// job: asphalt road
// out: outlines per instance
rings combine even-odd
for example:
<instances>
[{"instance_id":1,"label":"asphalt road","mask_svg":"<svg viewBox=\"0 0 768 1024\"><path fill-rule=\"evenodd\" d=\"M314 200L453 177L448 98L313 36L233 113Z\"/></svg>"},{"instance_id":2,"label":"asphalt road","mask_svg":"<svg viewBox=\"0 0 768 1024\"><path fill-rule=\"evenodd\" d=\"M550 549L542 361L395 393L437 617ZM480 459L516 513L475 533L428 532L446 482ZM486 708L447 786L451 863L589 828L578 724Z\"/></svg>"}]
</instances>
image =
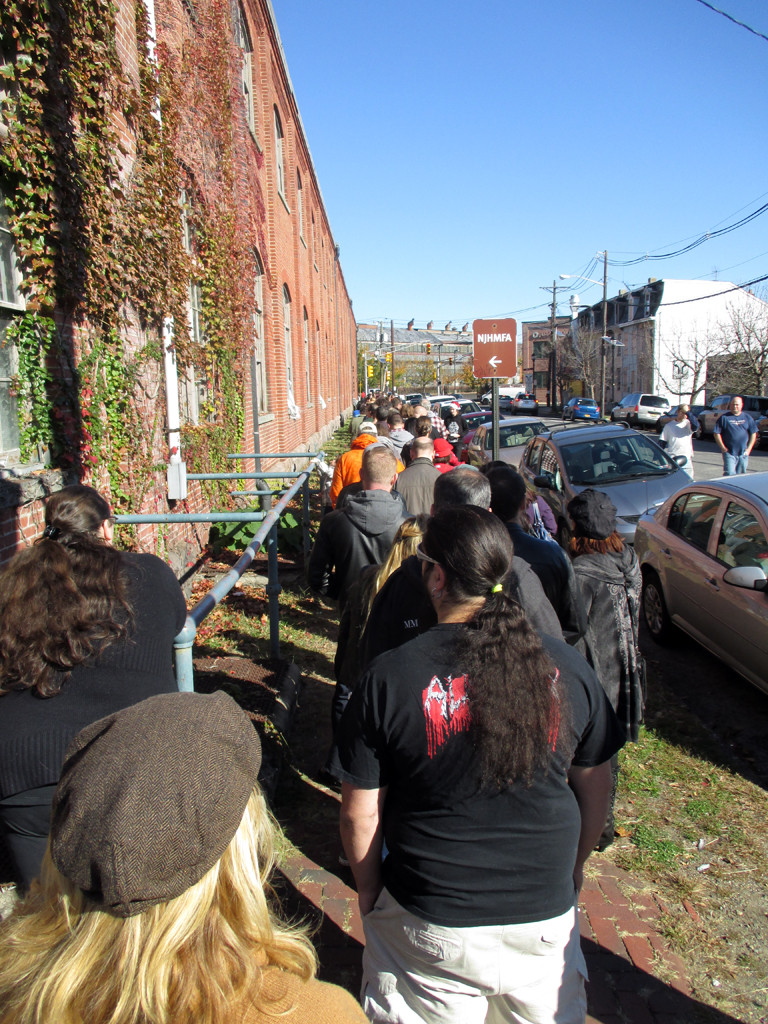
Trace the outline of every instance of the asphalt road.
<instances>
[{"instance_id":1,"label":"asphalt road","mask_svg":"<svg viewBox=\"0 0 768 1024\"><path fill-rule=\"evenodd\" d=\"M653 688L660 683L702 722L719 748L722 762L768 790L768 694L761 692L725 666L684 634L679 632L673 645L662 648L653 641L641 621L641 647L649 665L649 702L653 701ZM708 438L694 441L695 476L700 482L722 476L722 457L714 442ZM749 472L768 472L768 452L755 449L750 457ZM545 417L545 422L553 423L561 421Z\"/></svg>"}]
</instances>

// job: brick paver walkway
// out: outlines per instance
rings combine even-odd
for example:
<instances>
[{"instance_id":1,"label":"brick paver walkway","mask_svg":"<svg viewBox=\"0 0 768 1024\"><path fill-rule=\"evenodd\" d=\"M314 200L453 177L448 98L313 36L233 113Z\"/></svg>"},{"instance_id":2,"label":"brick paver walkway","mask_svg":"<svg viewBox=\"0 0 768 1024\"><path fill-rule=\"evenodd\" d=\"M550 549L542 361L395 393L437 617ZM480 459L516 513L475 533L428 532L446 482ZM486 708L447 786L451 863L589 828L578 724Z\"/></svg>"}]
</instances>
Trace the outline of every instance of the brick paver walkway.
<instances>
[{"instance_id":1,"label":"brick paver walkway","mask_svg":"<svg viewBox=\"0 0 768 1024\"><path fill-rule=\"evenodd\" d=\"M663 904L634 882L630 876L597 854L590 861L580 903L580 922L582 942L589 971L587 1024L692 1024L697 1021L736 1024L733 1019L698 1003L691 995L682 960L669 950L656 928ZM365 941L354 890L333 874L296 851L283 866L283 883L277 887L286 909L313 921L318 930L315 937L321 961L320 978L342 984L355 994L359 992L362 948Z\"/></svg>"}]
</instances>

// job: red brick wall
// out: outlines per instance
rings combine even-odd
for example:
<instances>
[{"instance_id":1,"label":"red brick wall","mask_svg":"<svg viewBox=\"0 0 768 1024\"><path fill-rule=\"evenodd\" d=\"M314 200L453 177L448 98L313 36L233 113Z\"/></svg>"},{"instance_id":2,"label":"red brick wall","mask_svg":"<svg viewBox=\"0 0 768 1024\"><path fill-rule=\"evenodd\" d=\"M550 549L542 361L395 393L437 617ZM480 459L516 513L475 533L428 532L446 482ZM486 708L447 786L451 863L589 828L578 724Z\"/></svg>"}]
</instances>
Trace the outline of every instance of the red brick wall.
<instances>
[{"instance_id":1,"label":"red brick wall","mask_svg":"<svg viewBox=\"0 0 768 1024\"><path fill-rule=\"evenodd\" d=\"M252 72L258 146L247 124L239 80L232 83L233 135L237 157L235 180L239 220L247 229L264 265L263 314L270 413L260 424L261 451L316 450L350 409L355 393L355 329L352 309L298 111L266 0L243 0L253 47ZM125 465L127 486L141 512L207 511L209 502L196 483L190 483L188 500L170 505L167 498L164 465L167 459L163 366L151 366L135 399L146 428L136 447L152 455L143 462L154 466L149 477ZM42 498L28 489L15 507L7 487L5 501L0 491L0 564L40 532L42 520ZM176 527L138 526L135 536L140 547L167 557L178 570L193 559L207 539L207 525ZM179 0L155 0L157 40L177 55L197 30L188 6ZM138 49L146 44L136 38L133 0L118 0L116 22L117 49L129 81L138 82ZM302 417L291 420L287 406L283 289L286 284L290 292L294 395ZM277 192L273 109L279 110L284 135L285 203ZM135 158L135 139L129 125L118 119L113 122L123 147L122 170L128 177ZM241 451L251 451L254 445L250 379L244 387L245 420ZM193 146L182 158L194 177L201 181L205 175L200 146ZM307 394L303 310L307 311L309 330L310 390ZM134 350L146 341L135 323L125 330L129 349ZM89 482L109 493L109 482L102 467L96 467ZM303 241L298 220L297 169L301 176L303 203ZM201 18L210 0L196 0L195 9ZM253 291L253 281L245 280L241 287ZM48 487L55 489L62 485L59 477ZM185 114L194 123L194 110Z\"/></svg>"}]
</instances>

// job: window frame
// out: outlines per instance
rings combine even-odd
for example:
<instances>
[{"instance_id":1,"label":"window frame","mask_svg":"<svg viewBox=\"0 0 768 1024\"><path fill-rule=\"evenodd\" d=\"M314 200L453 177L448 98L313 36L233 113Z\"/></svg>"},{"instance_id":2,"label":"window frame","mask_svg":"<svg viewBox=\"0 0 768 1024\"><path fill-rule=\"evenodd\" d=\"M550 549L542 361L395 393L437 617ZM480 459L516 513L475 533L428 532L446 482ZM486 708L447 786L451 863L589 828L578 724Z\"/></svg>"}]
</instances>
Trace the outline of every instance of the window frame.
<instances>
[{"instance_id":1,"label":"window frame","mask_svg":"<svg viewBox=\"0 0 768 1024\"><path fill-rule=\"evenodd\" d=\"M241 78L241 93L243 97L247 124L254 139L258 142L256 105L253 81L253 45L243 5L238 3L236 17L236 41L242 55Z\"/></svg>"},{"instance_id":2,"label":"window frame","mask_svg":"<svg viewBox=\"0 0 768 1024\"><path fill-rule=\"evenodd\" d=\"M10 229L7 209L4 196L0 190L0 345L3 344L5 333L17 317L23 315L26 309L26 302L21 287L22 279L14 237ZM0 462L15 466L22 465L18 398L13 392L14 379L18 372L18 353L15 345L9 344L2 349L7 355L7 377L0 368L0 390L7 395L6 413L0 416ZM28 465L36 465L39 460L35 460Z\"/></svg>"},{"instance_id":3,"label":"window frame","mask_svg":"<svg viewBox=\"0 0 768 1024\"><path fill-rule=\"evenodd\" d=\"M290 291L287 284L284 284L282 289L283 303L284 337L284 350L286 373L286 384L295 394L294 383L294 367L293 362L291 318L292 302Z\"/></svg>"},{"instance_id":4,"label":"window frame","mask_svg":"<svg viewBox=\"0 0 768 1024\"><path fill-rule=\"evenodd\" d=\"M278 195L279 195L287 209L289 209L285 192L286 184L285 161L285 154L284 147L285 135L283 126L277 106L273 106L273 112L275 151L276 187Z\"/></svg>"}]
</instances>

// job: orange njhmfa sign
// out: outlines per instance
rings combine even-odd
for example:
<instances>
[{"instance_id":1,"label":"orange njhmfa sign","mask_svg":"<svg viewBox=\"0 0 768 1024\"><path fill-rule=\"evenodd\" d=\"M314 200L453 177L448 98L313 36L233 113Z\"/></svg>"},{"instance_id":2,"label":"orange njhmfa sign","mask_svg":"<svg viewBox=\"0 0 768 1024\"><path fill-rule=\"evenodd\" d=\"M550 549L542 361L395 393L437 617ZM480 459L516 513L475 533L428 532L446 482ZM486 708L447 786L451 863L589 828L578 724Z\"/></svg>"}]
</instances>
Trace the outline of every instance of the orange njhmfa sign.
<instances>
[{"instance_id":1,"label":"orange njhmfa sign","mask_svg":"<svg viewBox=\"0 0 768 1024\"><path fill-rule=\"evenodd\" d=\"M479 319L473 321L473 375L478 378L513 377L517 374L517 346L516 342L517 324L514 319Z\"/></svg>"}]
</instances>

